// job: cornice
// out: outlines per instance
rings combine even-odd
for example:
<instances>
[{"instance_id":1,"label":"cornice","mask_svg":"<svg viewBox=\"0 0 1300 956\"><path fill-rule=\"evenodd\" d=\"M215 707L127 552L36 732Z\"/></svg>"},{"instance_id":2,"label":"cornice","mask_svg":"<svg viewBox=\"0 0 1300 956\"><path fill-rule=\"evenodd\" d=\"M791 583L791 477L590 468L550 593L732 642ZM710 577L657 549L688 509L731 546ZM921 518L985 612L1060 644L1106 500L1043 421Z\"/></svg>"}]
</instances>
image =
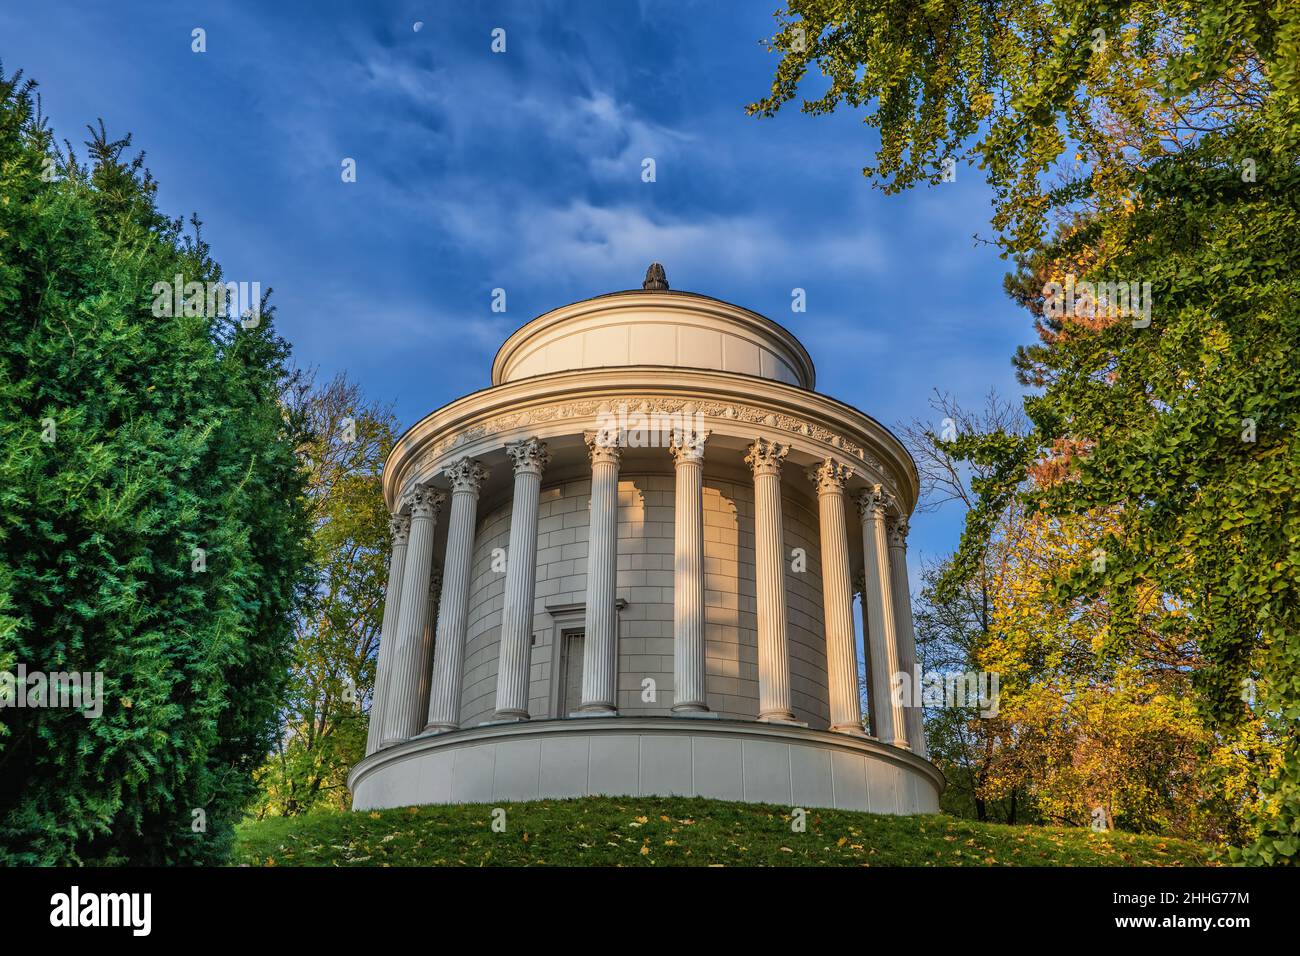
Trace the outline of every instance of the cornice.
<instances>
[{"instance_id":1,"label":"cornice","mask_svg":"<svg viewBox=\"0 0 1300 956\"><path fill-rule=\"evenodd\" d=\"M533 430L556 434L555 426L572 421L574 433L587 429L601 408L616 412L624 400L629 411L700 412L710 424L736 431L766 432L820 457L828 453L846 462L873 470L890 485L910 514L918 494L917 470L905 447L885 426L851 406L824 395L779 382L736 373L655 366L630 366L554 373L495 386L466 395L430 413L400 436L384 466L384 487L390 510L416 467L480 452L482 446L495 447L493 436L501 435L500 445Z\"/></svg>"}]
</instances>

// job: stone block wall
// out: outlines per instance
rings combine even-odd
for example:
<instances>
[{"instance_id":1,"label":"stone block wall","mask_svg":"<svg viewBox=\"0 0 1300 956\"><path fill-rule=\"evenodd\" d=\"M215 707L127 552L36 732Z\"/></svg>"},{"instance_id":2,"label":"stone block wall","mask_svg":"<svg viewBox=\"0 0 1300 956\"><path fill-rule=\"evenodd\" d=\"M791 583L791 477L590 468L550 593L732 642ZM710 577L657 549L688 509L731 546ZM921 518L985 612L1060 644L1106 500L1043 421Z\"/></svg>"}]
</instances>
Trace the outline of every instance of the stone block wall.
<instances>
[{"instance_id":1,"label":"stone block wall","mask_svg":"<svg viewBox=\"0 0 1300 956\"><path fill-rule=\"evenodd\" d=\"M670 473L620 475L617 594L628 605L620 612L618 700L620 712L628 716L669 715L673 700L673 646L674 476ZM709 708L725 718L754 719L758 709L758 682L752 485L706 474L703 497L704 517L707 691ZM544 485L540 494L537 569L529 707L534 718L566 715L552 712L552 679L558 672L560 630L546 606L579 605L585 601L590 482L585 480ZM783 479L783 515L793 708L797 718L820 730L828 724L828 696L821 602L820 558L815 499L790 487L804 478L792 470ZM493 566L493 551L508 547L511 506L509 500L492 504L480 514L472 569L461 727L471 727L492 718L505 574ZM655 700L643 701L643 680L654 681ZM803 551L804 570L796 570L796 548Z\"/></svg>"}]
</instances>

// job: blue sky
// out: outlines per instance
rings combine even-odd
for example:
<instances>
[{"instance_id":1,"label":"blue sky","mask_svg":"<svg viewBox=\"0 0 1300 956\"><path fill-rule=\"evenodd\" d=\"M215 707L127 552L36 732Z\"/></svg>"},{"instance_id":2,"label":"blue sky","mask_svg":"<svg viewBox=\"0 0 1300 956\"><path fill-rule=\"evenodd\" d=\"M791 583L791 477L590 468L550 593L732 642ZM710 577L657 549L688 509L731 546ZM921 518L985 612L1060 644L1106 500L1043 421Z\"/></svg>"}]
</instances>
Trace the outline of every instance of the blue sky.
<instances>
[{"instance_id":1,"label":"blue sky","mask_svg":"<svg viewBox=\"0 0 1300 956\"><path fill-rule=\"evenodd\" d=\"M763 48L779 0L727 3L608 0L601 2L196 3L116 1L8 5L0 10L0 59L39 82L44 108L59 137L82 143L85 124L103 116L110 134L132 133L160 185L160 204L172 216L197 211L227 278L272 285L281 332L294 344L296 362L330 375L344 369L373 398L392 403L404 428L448 400L488 384L491 357L508 332L543 311L586 296L638 286L650 260L663 261L672 287L724 298L773 317L803 339L818 368L818 388L892 426L912 417L932 418L926 399L937 386L973 406L991 389L1017 396L1009 355L1029 335L1028 322L1000 291L1007 263L972 236L989 236L989 193L976 169L960 167L956 182L887 197L861 177L877 139L852 113L812 119L792 109L771 121L746 117L743 105L765 94L776 59ZM911 562L938 558L955 546L962 516L951 507L913 520ZM489 311L494 287L507 289L508 313ZM807 289L807 313L790 312L794 287ZM206 30L207 53L191 52L191 30ZM642 158L656 160L657 182L641 182ZM341 182L343 158L356 159L357 182ZM506 30L506 53L491 53L491 32Z\"/></svg>"}]
</instances>

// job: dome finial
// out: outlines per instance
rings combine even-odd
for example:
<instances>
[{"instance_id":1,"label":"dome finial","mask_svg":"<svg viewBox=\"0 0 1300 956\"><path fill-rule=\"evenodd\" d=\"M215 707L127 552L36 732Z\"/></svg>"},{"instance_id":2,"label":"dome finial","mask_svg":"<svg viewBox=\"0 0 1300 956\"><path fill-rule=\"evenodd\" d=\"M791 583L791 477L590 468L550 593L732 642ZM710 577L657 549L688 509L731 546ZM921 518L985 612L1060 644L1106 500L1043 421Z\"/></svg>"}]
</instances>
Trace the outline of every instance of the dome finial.
<instances>
[{"instance_id":1,"label":"dome finial","mask_svg":"<svg viewBox=\"0 0 1300 956\"><path fill-rule=\"evenodd\" d=\"M647 270L643 286L643 290L662 291L667 291L669 287L663 266L657 262L652 262Z\"/></svg>"}]
</instances>

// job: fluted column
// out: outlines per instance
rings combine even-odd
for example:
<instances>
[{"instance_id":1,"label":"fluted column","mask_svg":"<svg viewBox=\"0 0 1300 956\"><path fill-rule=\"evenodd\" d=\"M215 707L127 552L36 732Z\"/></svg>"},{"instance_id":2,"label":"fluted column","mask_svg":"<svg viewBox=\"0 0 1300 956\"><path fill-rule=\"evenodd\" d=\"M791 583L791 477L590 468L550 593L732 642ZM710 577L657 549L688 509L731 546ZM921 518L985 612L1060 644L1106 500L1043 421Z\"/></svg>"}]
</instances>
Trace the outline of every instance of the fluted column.
<instances>
[{"instance_id":1,"label":"fluted column","mask_svg":"<svg viewBox=\"0 0 1300 956\"><path fill-rule=\"evenodd\" d=\"M857 679L857 660L852 609L853 594L849 559L845 493L846 482L853 473L848 466L827 458L807 475L818 491L823 595L823 608L826 644L830 717L830 730L863 736L860 700Z\"/></svg>"},{"instance_id":2,"label":"fluted column","mask_svg":"<svg viewBox=\"0 0 1300 956\"><path fill-rule=\"evenodd\" d=\"M408 547L403 570L403 579L397 626L397 640L385 691L386 701L379 747L387 747L415 736L421 729L421 683L429 662L426 632L434 532L437 513L446 496L430 488L416 487L410 495L410 530Z\"/></svg>"},{"instance_id":3,"label":"fluted column","mask_svg":"<svg viewBox=\"0 0 1300 956\"><path fill-rule=\"evenodd\" d=\"M432 673L432 663L435 653L436 633L440 602L442 578L440 569L435 565L431 571L428 589L429 600L424 633L422 659L415 711L420 716L418 721L422 729L425 725L431 687Z\"/></svg>"},{"instance_id":4,"label":"fluted column","mask_svg":"<svg viewBox=\"0 0 1300 956\"><path fill-rule=\"evenodd\" d=\"M863 643L863 667L866 685L869 694L868 707L865 714L868 736L877 737L875 711L875 694L874 690L869 613L869 604L866 591L865 572L860 568L854 578L854 590L861 598L861 608Z\"/></svg>"},{"instance_id":5,"label":"fluted column","mask_svg":"<svg viewBox=\"0 0 1300 956\"><path fill-rule=\"evenodd\" d=\"M702 501L704 453L709 431L674 431L669 448L675 463L674 652L674 714L684 716L708 712L705 669L704 558Z\"/></svg>"},{"instance_id":6,"label":"fluted column","mask_svg":"<svg viewBox=\"0 0 1300 956\"><path fill-rule=\"evenodd\" d=\"M865 587L864 600L868 613L872 677L871 700L875 733L879 741L902 747L907 747L905 720L901 704L892 694L891 680L900 670L890 577L888 547L886 535L886 514L890 498L878 484L860 495L859 504L863 531Z\"/></svg>"},{"instance_id":7,"label":"fluted column","mask_svg":"<svg viewBox=\"0 0 1300 956\"><path fill-rule=\"evenodd\" d=\"M580 712L591 715L613 715L617 713L617 545L618 487L621 452L618 435L603 431L587 433L585 437L592 468L585 624Z\"/></svg>"},{"instance_id":8,"label":"fluted column","mask_svg":"<svg viewBox=\"0 0 1300 956\"><path fill-rule=\"evenodd\" d=\"M387 702L387 683L394 649L397 643L396 631L400 605L403 576L410 529L410 515L399 513L391 516L389 525L391 540L389 570L382 621L366 748L367 755L378 749L382 734L382 724Z\"/></svg>"},{"instance_id":9,"label":"fluted column","mask_svg":"<svg viewBox=\"0 0 1300 956\"><path fill-rule=\"evenodd\" d=\"M451 503L436 642L437 648L434 663L426 730L440 732L458 729L459 724L471 565L479 492L489 472L472 459L462 458L447 467L445 473L451 485Z\"/></svg>"},{"instance_id":10,"label":"fluted column","mask_svg":"<svg viewBox=\"0 0 1300 956\"><path fill-rule=\"evenodd\" d=\"M536 439L527 439L506 445L506 451L514 466L514 486L502 622L500 636L494 721L527 720L532 628L534 605L539 492L543 471L549 459L546 444Z\"/></svg>"},{"instance_id":11,"label":"fluted column","mask_svg":"<svg viewBox=\"0 0 1300 956\"><path fill-rule=\"evenodd\" d=\"M906 518L898 518L888 522L890 574L900 670L907 675L913 696L918 685L916 673L917 662L907 565L907 546L908 522ZM904 708L907 740L913 751L923 757L928 756L924 732L922 701L913 698L909 707Z\"/></svg>"},{"instance_id":12,"label":"fluted column","mask_svg":"<svg viewBox=\"0 0 1300 956\"><path fill-rule=\"evenodd\" d=\"M760 437L750 446L745 461L753 472L755 495L755 545L759 681L759 721L793 722L788 641L780 468L789 451L789 446Z\"/></svg>"}]
</instances>

